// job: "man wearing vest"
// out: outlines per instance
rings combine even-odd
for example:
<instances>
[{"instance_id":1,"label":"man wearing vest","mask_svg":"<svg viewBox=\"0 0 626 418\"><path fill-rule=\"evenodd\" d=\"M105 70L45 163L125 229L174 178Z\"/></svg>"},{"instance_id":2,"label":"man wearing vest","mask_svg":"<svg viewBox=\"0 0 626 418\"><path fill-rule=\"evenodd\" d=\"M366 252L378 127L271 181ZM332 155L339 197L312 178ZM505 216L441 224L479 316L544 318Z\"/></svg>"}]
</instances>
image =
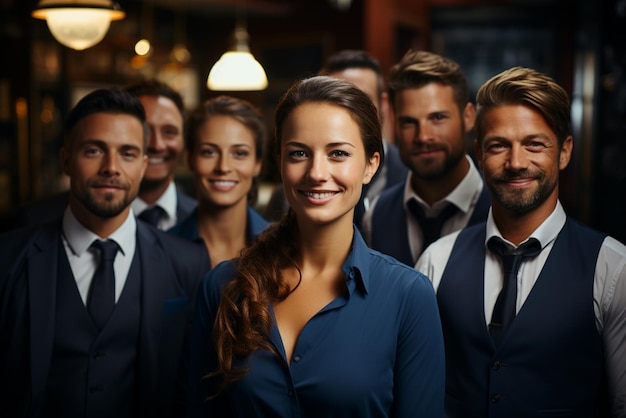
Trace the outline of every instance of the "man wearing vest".
<instances>
[{"instance_id":1,"label":"man wearing vest","mask_svg":"<svg viewBox=\"0 0 626 418\"><path fill-rule=\"evenodd\" d=\"M64 129L64 145L61 152L61 165L70 179L69 203L62 218L42 225L15 230L0 236L0 402L3 417L41 417L104 418L173 417L179 413L184 377L185 342L188 330L190 305L198 282L209 268L203 248L136 220L130 205L136 195L147 164L146 147L148 134L144 109L137 98L122 89L95 90L83 98L69 114Z\"/></svg>"},{"instance_id":2,"label":"man wearing vest","mask_svg":"<svg viewBox=\"0 0 626 418\"><path fill-rule=\"evenodd\" d=\"M446 347L447 375L445 408L447 417L480 418L486 417L519 418L546 416L581 417L626 417L626 246L614 239L580 224L567 216L559 200L559 173L569 165L573 146L570 124L570 103L566 92L549 77L531 69L514 67L488 80L477 92L476 156L492 197L491 208L487 221L441 238L426 250L416 264L416 268L428 275L437 291Z\"/></svg>"},{"instance_id":3,"label":"man wearing vest","mask_svg":"<svg viewBox=\"0 0 626 418\"><path fill-rule=\"evenodd\" d=\"M486 219L489 206L489 197L478 170L471 158L466 152L466 135L474 128L475 110L469 99L468 83L458 64L451 60L426 51L409 51L391 70L388 81L388 93L395 117L395 131L401 160L410 170L406 180L383 191L372 208L363 217L363 231L366 239L372 248L392 256L404 263L413 266L421 253L430 243L441 236Z\"/></svg>"}]
</instances>

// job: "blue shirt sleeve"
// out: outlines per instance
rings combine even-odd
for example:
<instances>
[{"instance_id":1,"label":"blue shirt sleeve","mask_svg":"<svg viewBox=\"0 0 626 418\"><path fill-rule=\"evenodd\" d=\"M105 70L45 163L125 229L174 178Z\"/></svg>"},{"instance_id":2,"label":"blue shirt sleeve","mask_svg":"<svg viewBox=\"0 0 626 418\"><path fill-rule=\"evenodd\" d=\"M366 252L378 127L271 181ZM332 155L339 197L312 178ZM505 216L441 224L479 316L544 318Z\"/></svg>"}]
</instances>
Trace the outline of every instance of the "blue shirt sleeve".
<instances>
[{"instance_id":1,"label":"blue shirt sleeve","mask_svg":"<svg viewBox=\"0 0 626 418\"><path fill-rule=\"evenodd\" d=\"M402 316L400 317L401 325L398 337L397 360L394 370L394 391L395 417L443 417L444 392L445 388L445 358L442 332L435 294L431 284L424 276L420 276L410 287L401 303Z\"/></svg>"}]
</instances>

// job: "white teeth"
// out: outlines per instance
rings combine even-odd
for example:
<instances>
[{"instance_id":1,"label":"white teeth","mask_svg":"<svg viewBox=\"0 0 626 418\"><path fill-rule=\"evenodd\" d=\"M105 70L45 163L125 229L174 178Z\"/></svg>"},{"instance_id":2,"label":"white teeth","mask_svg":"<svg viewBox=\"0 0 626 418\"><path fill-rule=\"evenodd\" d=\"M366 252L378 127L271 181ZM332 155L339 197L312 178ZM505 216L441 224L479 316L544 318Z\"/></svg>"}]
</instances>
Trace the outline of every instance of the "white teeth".
<instances>
[{"instance_id":1,"label":"white teeth","mask_svg":"<svg viewBox=\"0 0 626 418\"><path fill-rule=\"evenodd\" d=\"M233 181L212 181L213 184L220 187L231 187L237 184Z\"/></svg>"},{"instance_id":2,"label":"white teeth","mask_svg":"<svg viewBox=\"0 0 626 418\"><path fill-rule=\"evenodd\" d=\"M152 164L159 164L165 162L165 158L161 157L161 158L152 157L154 158L149 158L149 163Z\"/></svg>"},{"instance_id":3,"label":"white teeth","mask_svg":"<svg viewBox=\"0 0 626 418\"><path fill-rule=\"evenodd\" d=\"M306 196L311 197L315 199L322 199L330 197L334 195L334 193L332 192L325 192L321 193L315 192L304 192L304 193Z\"/></svg>"}]
</instances>

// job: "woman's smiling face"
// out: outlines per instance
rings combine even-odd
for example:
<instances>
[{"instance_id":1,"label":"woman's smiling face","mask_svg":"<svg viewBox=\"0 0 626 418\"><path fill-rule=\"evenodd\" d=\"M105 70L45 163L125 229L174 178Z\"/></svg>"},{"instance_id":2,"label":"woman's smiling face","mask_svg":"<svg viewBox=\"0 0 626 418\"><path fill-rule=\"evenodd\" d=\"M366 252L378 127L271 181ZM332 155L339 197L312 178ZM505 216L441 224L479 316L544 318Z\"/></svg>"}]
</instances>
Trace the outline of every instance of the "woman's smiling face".
<instances>
[{"instance_id":1,"label":"woman's smiling face","mask_svg":"<svg viewBox=\"0 0 626 418\"><path fill-rule=\"evenodd\" d=\"M339 106L326 103L310 102L298 106L289 115L282 126L281 161L281 173L286 197L300 220L309 219L312 223L325 224L346 218L352 224L354 209L361 195L363 185L369 183L379 164L378 152L368 161L359 127L347 110Z\"/></svg>"},{"instance_id":2,"label":"woman's smiling face","mask_svg":"<svg viewBox=\"0 0 626 418\"><path fill-rule=\"evenodd\" d=\"M203 200L211 206L219 207L230 206L243 201L247 202L246 197L252 186L254 177L260 173L261 163L257 158L255 139L253 134L249 128L232 116L218 115L208 119L199 130L194 148L189 157L189 164L194 174L199 199Z\"/></svg>"}]
</instances>

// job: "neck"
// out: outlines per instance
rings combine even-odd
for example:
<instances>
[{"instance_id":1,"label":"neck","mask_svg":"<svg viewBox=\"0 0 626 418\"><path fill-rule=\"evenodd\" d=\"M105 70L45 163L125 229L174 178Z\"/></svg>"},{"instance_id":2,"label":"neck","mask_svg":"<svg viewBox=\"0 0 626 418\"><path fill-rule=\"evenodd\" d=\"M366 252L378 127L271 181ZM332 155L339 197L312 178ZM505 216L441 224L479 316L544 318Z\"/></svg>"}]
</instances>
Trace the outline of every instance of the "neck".
<instances>
[{"instance_id":1,"label":"neck","mask_svg":"<svg viewBox=\"0 0 626 418\"><path fill-rule=\"evenodd\" d=\"M163 181L157 183L144 180L141 184L138 196L140 198L146 203L150 205L154 204L165 192L173 180L173 176Z\"/></svg>"},{"instance_id":2,"label":"neck","mask_svg":"<svg viewBox=\"0 0 626 418\"><path fill-rule=\"evenodd\" d=\"M496 225L501 234L504 238L517 246L531 235L552 213L556 206L557 198L549 199L536 209L524 214L514 213L505 209L492 200L492 214Z\"/></svg>"},{"instance_id":3,"label":"neck","mask_svg":"<svg viewBox=\"0 0 626 418\"><path fill-rule=\"evenodd\" d=\"M105 239L118 229L126 220L129 214L130 206L128 206L119 214L114 217L104 218L98 216L89 211L77 201L70 199L70 209L80 224L103 239Z\"/></svg>"},{"instance_id":4,"label":"neck","mask_svg":"<svg viewBox=\"0 0 626 418\"><path fill-rule=\"evenodd\" d=\"M243 199L235 205L226 207L209 205L199 200L198 207L198 211L199 229L202 236L212 242L244 235L247 227L247 199Z\"/></svg>"},{"instance_id":5,"label":"neck","mask_svg":"<svg viewBox=\"0 0 626 418\"><path fill-rule=\"evenodd\" d=\"M210 256L212 267L225 259L235 258L246 245L247 235L247 199L242 199L238 204L226 207L219 207L211 205L206 205L199 201L198 212L198 227L199 233L206 245Z\"/></svg>"},{"instance_id":6,"label":"neck","mask_svg":"<svg viewBox=\"0 0 626 418\"><path fill-rule=\"evenodd\" d=\"M346 219L327 225L317 225L298 223L299 236L298 241L300 249L300 258L299 262L303 270L323 270L328 267L341 268L351 249L354 233L352 218L346 215Z\"/></svg>"},{"instance_id":7,"label":"neck","mask_svg":"<svg viewBox=\"0 0 626 418\"><path fill-rule=\"evenodd\" d=\"M425 179L416 177L413 173L411 177L411 185L415 193L430 206L443 199L453 191L464 178L467 174L470 168L467 158L464 156L452 170L442 177L434 179Z\"/></svg>"}]
</instances>

